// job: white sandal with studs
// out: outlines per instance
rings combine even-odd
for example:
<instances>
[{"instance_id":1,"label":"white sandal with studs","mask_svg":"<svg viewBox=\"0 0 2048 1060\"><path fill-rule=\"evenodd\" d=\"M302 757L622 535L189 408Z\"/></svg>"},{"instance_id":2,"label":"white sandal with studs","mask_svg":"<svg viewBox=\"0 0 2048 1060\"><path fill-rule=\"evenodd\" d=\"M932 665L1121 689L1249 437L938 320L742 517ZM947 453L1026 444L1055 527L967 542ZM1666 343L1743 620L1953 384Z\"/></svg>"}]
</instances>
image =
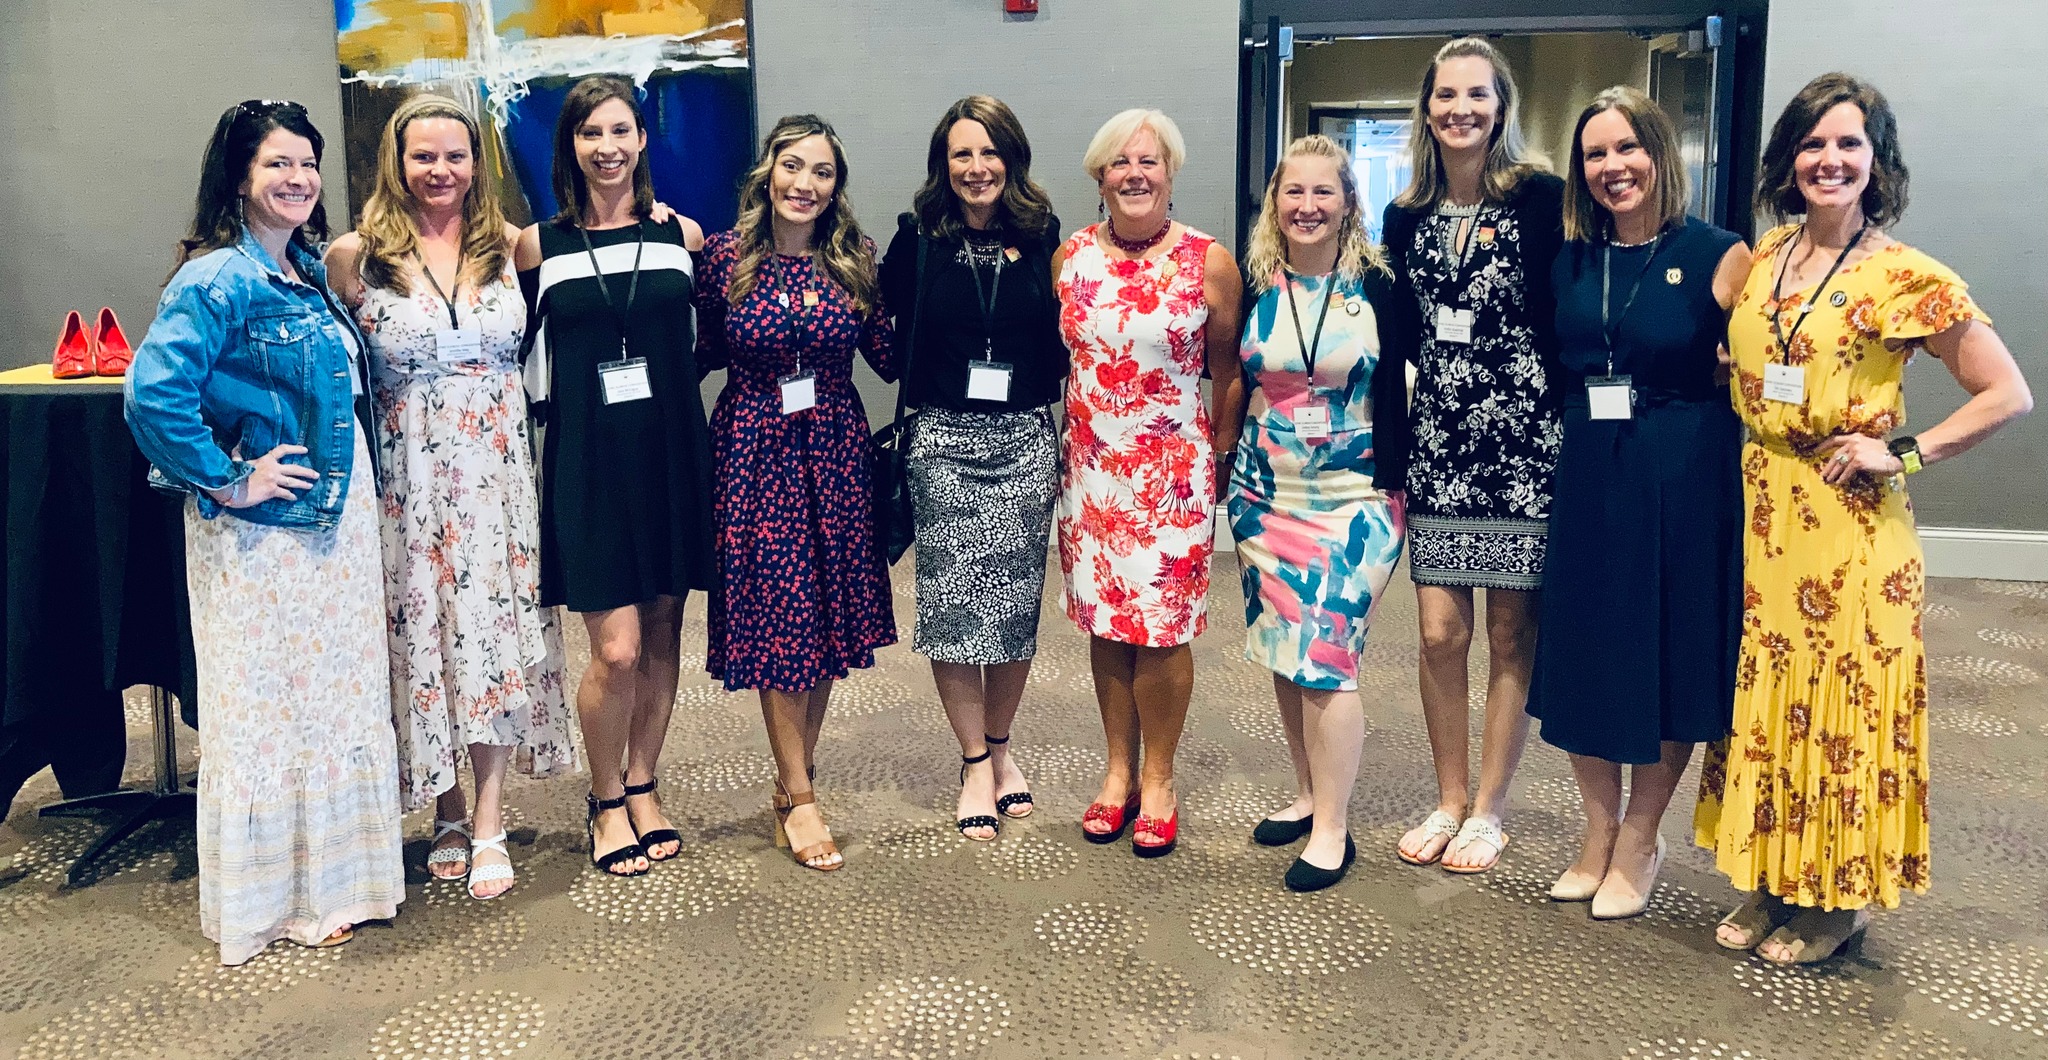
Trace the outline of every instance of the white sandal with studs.
<instances>
[{"instance_id":1,"label":"white sandal with studs","mask_svg":"<svg viewBox=\"0 0 2048 1060\"><path fill-rule=\"evenodd\" d=\"M435 828L426 862L430 874L435 880L458 881L463 880L467 872L446 876L436 874L431 870L438 865L463 864L467 871L471 861L471 843L466 841L473 839L470 818L452 821L445 820L436 817ZM439 847L440 840L451 833L463 835L466 842L459 846Z\"/></svg>"},{"instance_id":2,"label":"white sandal with studs","mask_svg":"<svg viewBox=\"0 0 2048 1060\"><path fill-rule=\"evenodd\" d=\"M471 867L468 875L467 889L471 898L481 901L490 900L509 892L510 887L493 894L479 894L476 888L478 884L495 882L501 880L516 880L516 874L510 862L509 852L506 847L507 833L503 830L494 837L476 840L472 844ZM475 854L485 850L493 850L507 858L507 864L481 864L476 861Z\"/></svg>"}]
</instances>

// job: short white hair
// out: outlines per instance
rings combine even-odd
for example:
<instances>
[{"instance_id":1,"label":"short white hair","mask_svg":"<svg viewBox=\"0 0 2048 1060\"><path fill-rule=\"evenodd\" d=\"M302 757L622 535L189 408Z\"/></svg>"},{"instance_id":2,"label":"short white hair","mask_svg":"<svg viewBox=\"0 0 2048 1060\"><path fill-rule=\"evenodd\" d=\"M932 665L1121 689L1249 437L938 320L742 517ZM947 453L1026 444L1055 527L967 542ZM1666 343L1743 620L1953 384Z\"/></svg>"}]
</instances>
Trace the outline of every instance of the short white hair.
<instances>
[{"instance_id":1,"label":"short white hair","mask_svg":"<svg viewBox=\"0 0 2048 1060\"><path fill-rule=\"evenodd\" d=\"M1125 144L1142 129L1151 128L1157 139L1162 162L1169 180L1173 179L1186 157L1185 140L1174 121L1157 108L1132 108L1114 115L1097 130L1084 153L1083 169L1091 179L1099 184L1106 170L1122 150Z\"/></svg>"}]
</instances>

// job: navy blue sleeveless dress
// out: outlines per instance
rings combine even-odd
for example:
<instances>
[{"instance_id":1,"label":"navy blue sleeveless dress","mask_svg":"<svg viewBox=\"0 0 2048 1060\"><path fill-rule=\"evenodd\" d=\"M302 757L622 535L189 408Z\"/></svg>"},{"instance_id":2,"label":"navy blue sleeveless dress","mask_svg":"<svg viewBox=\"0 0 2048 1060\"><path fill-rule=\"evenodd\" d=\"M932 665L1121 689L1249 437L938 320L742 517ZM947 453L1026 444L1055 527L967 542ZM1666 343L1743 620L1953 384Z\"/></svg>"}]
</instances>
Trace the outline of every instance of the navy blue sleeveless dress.
<instances>
[{"instance_id":1,"label":"navy blue sleeveless dress","mask_svg":"<svg viewBox=\"0 0 2048 1060\"><path fill-rule=\"evenodd\" d=\"M1633 765L1658 761L1661 741L1706 742L1726 736L1730 724L1741 604L1741 527L1740 424L1725 384L1716 382L1717 349L1726 338L1726 314L1712 296L1712 274L1738 235L1687 217L1654 247L1612 248L1610 318L1619 320L1613 371L1631 376L1637 399L1629 421L1590 419L1585 378L1608 373L1601 309L1603 243L1568 242L1554 264L1564 436L1555 475L1534 673L1527 707L1546 742L1572 753ZM1639 274L1641 286L1625 316L1620 313Z\"/></svg>"}]
</instances>

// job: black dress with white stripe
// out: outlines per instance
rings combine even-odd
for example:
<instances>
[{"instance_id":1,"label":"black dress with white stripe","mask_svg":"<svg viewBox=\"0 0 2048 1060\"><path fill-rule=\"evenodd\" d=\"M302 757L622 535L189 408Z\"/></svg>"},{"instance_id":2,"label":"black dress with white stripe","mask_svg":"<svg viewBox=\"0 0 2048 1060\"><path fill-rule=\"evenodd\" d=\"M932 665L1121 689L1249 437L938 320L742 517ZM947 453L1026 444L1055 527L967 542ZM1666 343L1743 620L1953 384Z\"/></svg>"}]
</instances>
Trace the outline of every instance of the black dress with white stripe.
<instances>
[{"instance_id":1,"label":"black dress with white stripe","mask_svg":"<svg viewBox=\"0 0 2048 1060\"><path fill-rule=\"evenodd\" d=\"M719 365L699 364L695 352L692 262L678 221L587 232L611 302L601 290L583 237L574 226L544 223L538 228L543 264L522 277L524 288L533 291L547 358L550 397L541 460L541 592L543 605L564 605L576 612L598 611L713 587L715 576L711 503L712 470L709 432L698 383ZM605 405L599 365L621 359L621 318L626 357L645 358L651 397ZM637 292L632 279L636 255L640 261Z\"/></svg>"}]
</instances>

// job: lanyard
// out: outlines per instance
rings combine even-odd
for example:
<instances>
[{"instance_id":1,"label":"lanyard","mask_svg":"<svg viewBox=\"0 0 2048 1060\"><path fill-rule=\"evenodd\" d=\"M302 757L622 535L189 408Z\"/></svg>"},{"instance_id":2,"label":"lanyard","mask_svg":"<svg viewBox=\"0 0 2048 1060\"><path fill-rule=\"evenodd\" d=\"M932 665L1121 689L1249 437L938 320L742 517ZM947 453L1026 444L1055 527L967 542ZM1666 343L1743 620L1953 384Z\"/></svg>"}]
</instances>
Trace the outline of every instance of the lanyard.
<instances>
[{"instance_id":1,"label":"lanyard","mask_svg":"<svg viewBox=\"0 0 2048 1060\"><path fill-rule=\"evenodd\" d=\"M1301 327L1300 313L1293 294L1293 279L1283 271L1282 278L1291 318L1298 342L1303 350L1309 387L1313 390L1314 382L1316 350L1320 343L1320 339L1337 286L1337 275L1333 269L1328 279L1328 286L1325 291L1321 311L1316 322L1313 341L1305 341Z\"/></svg>"},{"instance_id":2,"label":"lanyard","mask_svg":"<svg viewBox=\"0 0 2048 1060\"><path fill-rule=\"evenodd\" d=\"M618 325L623 356L629 317L637 294L637 287L641 272L641 262L645 244L644 225L636 221L637 246L629 286L623 310L614 304L587 230L579 225L578 230L584 242L593 267L593 275L607 308L614 316Z\"/></svg>"},{"instance_id":3,"label":"lanyard","mask_svg":"<svg viewBox=\"0 0 2048 1060\"><path fill-rule=\"evenodd\" d=\"M421 255L416 254L421 270L437 295L444 301L448 310L451 330L460 328L455 301L440 285ZM454 284L454 292L459 295L462 260L458 255Z\"/></svg>"},{"instance_id":4,"label":"lanyard","mask_svg":"<svg viewBox=\"0 0 2048 1060\"><path fill-rule=\"evenodd\" d=\"M1616 342L1627 315L1638 295L1644 279L1649 273L1661 248L1663 232L1652 241L1650 252L1642 268L1638 273L1620 310L1610 321L1611 288L1611 254L1613 247L1611 242L1602 245L1602 277L1601 300L1602 331L1607 351L1607 376L1614 376Z\"/></svg>"},{"instance_id":5,"label":"lanyard","mask_svg":"<svg viewBox=\"0 0 2048 1060\"><path fill-rule=\"evenodd\" d=\"M975 282L978 303L982 310L986 336L984 359L992 359L992 349L995 330L994 313L1005 256L999 249L996 255L989 289L984 292L979 270L970 248L968 256L969 268Z\"/></svg>"},{"instance_id":6,"label":"lanyard","mask_svg":"<svg viewBox=\"0 0 2048 1060\"><path fill-rule=\"evenodd\" d=\"M796 372L802 373L803 340L798 334L799 330L808 331L808 314L805 309L803 295L815 291L808 284L800 290L793 286L788 279L781 254L771 252L769 258L777 287L781 295L780 299L790 326Z\"/></svg>"},{"instance_id":7,"label":"lanyard","mask_svg":"<svg viewBox=\"0 0 2048 1060\"><path fill-rule=\"evenodd\" d=\"M1828 284L1863 237L1869 227L1867 223L1860 227L1835 260L1816 288L1812 297L1802 302L1791 329L1787 331L1781 327L1781 314L1777 307L1782 299L1782 286L1798 236L1787 242L1786 252L1773 285L1771 323L1773 333L1778 342L1781 363L1790 363L1791 344L1808 314L1820 300Z\"/></svg>"}]
</instances>

